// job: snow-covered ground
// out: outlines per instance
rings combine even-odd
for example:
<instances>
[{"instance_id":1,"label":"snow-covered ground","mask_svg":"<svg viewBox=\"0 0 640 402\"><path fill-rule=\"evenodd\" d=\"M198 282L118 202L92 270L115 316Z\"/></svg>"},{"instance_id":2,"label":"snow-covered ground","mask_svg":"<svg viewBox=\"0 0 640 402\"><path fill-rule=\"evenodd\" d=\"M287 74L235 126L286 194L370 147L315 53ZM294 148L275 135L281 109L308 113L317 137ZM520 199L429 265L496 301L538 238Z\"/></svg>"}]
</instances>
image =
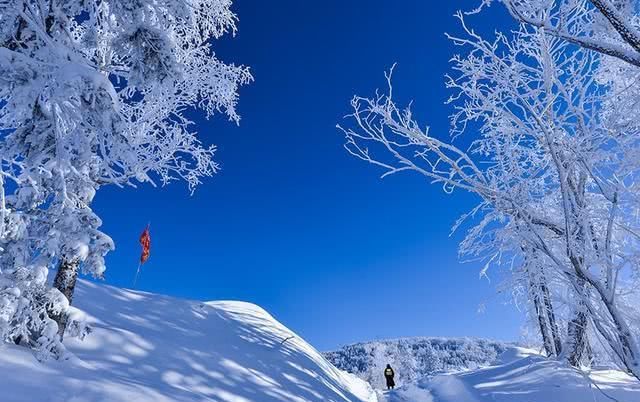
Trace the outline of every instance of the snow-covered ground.
<instances>
[{"instance_id":1,"label":"snow-covered ground","mask_svg":"<svg viewBox=\"0 0 640 402\"><path fill-rule=\"evenodd\" d=\"M67 343L72 356L67 360L38 363L28 349L6 344L0 352L0 402L172 402L203 401L226 402L321 402L574 402L640 402L640 384L621 372L607 370L593 371L589 376L520 348L488 342L423 338L419 341L376 342L376 351L384 344L387 352L396 350L388 345L425 345L426 339L439 359L423 359L431 364L459 360L468 368L466 355L505 348L491 366L426 377L405 383L393 391L373 391L367 382L336 368L311 346L257 306L241 302L199 302L122 289L80 281L77 292L78 307L88 314L94 330L84 341L71 340ZM340 353L341 359L355 357L361 364L361 353L352 348L350 353ZM429 357L420 347L418 355ZM414 364L424 360L410 359Z\"/></svg>"},{"instance_id":2,"label":"snow-covered ground","mask_svg":"<svg viewBox=\"0 0 640 402\"><path fill-rule=\"evenodd\" d=\"M640 402L640 383L621 372L610 370L594 370L588 376L555 361L550 361L523 349L513 348L507 351L498 365L466 372L439 375L400 387L390 392L379 391L379 402L388 402L610 402L614 401L625 402Z\"/></svg>"},{"instance_id":3,"label":"snow-covered ground","mask_svg":"<svg viewBox=\"0 0 640 402\"><path fill-rule=\"evenodd\" d=\"M332 366L315 349L257 306L241 302L196 302L147 293L127 290L81 281L77 287L76 304L90 316L94 331L82 342L73 340L67 344L73 355L68 361L50 361L43 365L35 360L28 350L7 344L0 352L0 402L113 402L124 401L147 402L206 401L235 402L376 401L376 397L367 383Z\"/></svg>"}]
</instances>

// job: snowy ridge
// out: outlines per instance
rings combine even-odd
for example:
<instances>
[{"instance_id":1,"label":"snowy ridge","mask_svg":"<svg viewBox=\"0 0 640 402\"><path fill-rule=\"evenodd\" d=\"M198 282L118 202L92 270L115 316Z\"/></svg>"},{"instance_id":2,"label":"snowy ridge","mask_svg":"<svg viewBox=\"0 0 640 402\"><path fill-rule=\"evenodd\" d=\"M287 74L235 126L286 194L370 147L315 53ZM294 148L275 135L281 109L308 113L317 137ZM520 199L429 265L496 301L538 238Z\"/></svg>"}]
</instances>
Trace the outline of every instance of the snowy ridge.
<instances>
[{"instance_id":1,"label":"snowy ridge","mask_svg":"<svg viewBox=\"0 0 640 402\"><path fill-rule=\"evenodd\" d=\"M86 313L95 330L83 341L69 340L68 347L73 356L64 362L50 361L43 365L37 362L30 351L13 345L6 345L0 354L2 402L105 402L132 401L141 402L208 401L259 402L348 401L376 402L376 396L365 382L332 366L311 346L293 333L258 306L241 302L196 302L147 293L122 289L81 281L77 290L78 307Z\"/></svg>"},{"instance_id":2,"label":"snowy ridge","mask_svg":"<svg viewBox=\"0 0 640 402\"><path fill-rule=\"evenodd\" d=\"M464 372L445 374L424 378L414 383L408 384L391 392L380 392L380 402L604 402L608 401L631 402L640 402L640 383L626 374L613 370L595 370L589 373L582 373L557 361L546 359L529 350L518 348L510 348L500 357L500 363L494 366Z\"/></svg>"},{"instance_id":3,"label":"snowy ridge","mask_svg":"<svg viewBox=\"0 0 640 402\"><path fill-rule=\"evenodd\" d=\"M354 374L368 382L376 388L384 388L384 379L381 374L387 364L391 364L395 371L398 385L411 383L419 380L424 377L440 373L472 369L496 363L498 356L510 347L507 343L475 338L457 338L416 337L366 342L345 346L338 350L324 353L325 357L338 368Z\"/></svg>"}]
</instances>

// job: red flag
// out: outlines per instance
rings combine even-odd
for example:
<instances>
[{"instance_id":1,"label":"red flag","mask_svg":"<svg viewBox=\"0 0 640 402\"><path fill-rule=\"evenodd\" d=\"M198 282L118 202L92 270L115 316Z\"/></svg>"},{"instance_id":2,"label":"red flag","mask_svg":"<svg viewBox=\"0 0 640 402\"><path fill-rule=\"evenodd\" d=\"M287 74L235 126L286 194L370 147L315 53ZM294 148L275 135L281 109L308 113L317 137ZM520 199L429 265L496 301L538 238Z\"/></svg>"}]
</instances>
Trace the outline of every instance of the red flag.
<instances>
[{"instance_id":1,"label":"red flag","mask_svg":"<svg viewBox=\"0 0 640 402\"><path fill-rule=\"evenodd\" d=\"M140 236L140 237L139 241L142 247L142 252L140 258L140 264L144 264L148 259L150 255L150 248L151 242L149 228L149 224L145 229Z\"/></svg>"}]
</instances>

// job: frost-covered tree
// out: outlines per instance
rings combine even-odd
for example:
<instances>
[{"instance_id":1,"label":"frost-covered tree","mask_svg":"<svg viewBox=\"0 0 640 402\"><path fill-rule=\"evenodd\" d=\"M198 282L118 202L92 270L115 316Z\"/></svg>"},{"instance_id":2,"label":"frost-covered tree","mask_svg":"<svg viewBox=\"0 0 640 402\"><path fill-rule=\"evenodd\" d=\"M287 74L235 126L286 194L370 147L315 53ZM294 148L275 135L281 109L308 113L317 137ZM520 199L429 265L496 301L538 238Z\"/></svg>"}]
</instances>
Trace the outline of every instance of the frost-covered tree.
<instances>
[{"instance_id":1,"label":"frost-covered tree","mask_svg":"<svg viewBox=\"0 0 640 402\"><path fill-rule=\"evenodd\" d=\"M483 366L495 364L499 355L507 350L508 345L503 343L480 339L460 338L423 338L418 337L392 340L381 340L344 346L337 350L324 353L325 357L334 365L340 369L356 375L369 383L376 388L386 388L383 373L386 365L390 364L396 373L396 380L399 385L415 382L440 373L473 369Z\"/></svg>"},{"instance_id":2,"label":"frost-covered tree","mask_svg":"<svg viewBox=\"0 0 640 402\"><path fill-rule=\"evenodd\" d=\"M469 230L461 246L462 255L486 260L485 270L492 264L523 265L529 295L544 305L548 280L552 279L572 311L567 318L565 343L559 348L551 333L548 339L550 350L561 349L563 358L577 367L589 353L589 327L607 347L610 354L619 365L640 379L640 354L637 331L628 297L635 289L638 276L639 223L636 217L638 201L635 179L640 172L638 154L640 148L633 109L636 103L626 102L626 115L614 107L623 82L617 75L609 78L600 70L607 67L600 54L547 33L545 28L523 26L511 35L496 34L495 40L487 40L468 28L460 14L466 36L450 38L468 53L453 58L452 73L446 82L455 94L448 100L455 110L451 118L453 139L433 135L413 118L411 108L401 108L394 102L389 75L389 92L372 98L354 97L350 126L342 128L347 140L346 147L351 154L386 170L383 176L405 171L417 172L430 181L441 184L448 194L459 188L478 195L479 204L456 225L475 217L480 221ZM455 137L477 132L467 150L455 145ZM547 316L544 327L554 329Z\"/></svg>"},{"instance_id":3,"label":"frost-covered tree","mask_svg":"<svg viewBox=\"0 0 640 402\"><path fill-rule=\"evenodd\" d=\"M40 357L62 354L61 336L65 328L67 306L71 300L78 271L100 278L105 270L104 256L114 247L112 240L100 231L101 221L90 208L97 189L105 185L134 186L139 183L165 184L182 178L192 189L218 168L212 158L214 149L200 143L187 112L197 108L208 117L220 111L236 122L240 119L235 110L239 86L248 83L252 78L247 68L221 62L213 53L211 40L236 30L236 18L230 9L231 0L4 0L0 5L0 210L0 338L26 344L38 349ZM50 267L58 267L54 290L47 285L47 272Z\"/></svg>"},{"instance_id":4,"label":"frost-covered tree","mask_svg":"<svg viewBox=\"0 0 640 402\"><path fill-rule=\"evenodd\" d=\"M505 5L512 16L521 22L545 29L549 34L583 47L622 60L640 68L640 17L637 1L633 0L497 0ZM482 6L491 4L494 0L482 0Z\"/></svg>"}]
</instances>

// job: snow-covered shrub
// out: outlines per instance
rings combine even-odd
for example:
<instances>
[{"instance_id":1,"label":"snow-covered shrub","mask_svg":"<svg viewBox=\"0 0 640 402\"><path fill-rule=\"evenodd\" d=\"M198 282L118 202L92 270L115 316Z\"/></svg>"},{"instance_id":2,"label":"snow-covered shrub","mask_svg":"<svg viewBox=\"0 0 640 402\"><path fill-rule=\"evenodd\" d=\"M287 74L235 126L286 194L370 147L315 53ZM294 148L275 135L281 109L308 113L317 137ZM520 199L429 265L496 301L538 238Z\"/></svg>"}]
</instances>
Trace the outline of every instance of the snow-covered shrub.
<instances>
[{"instance_id":1,"label":"snow-covered shrub","mask_svg":"<svg viewBox=\"0 0 640 402\"><path fill-rule=\"evenodd\" d=\"M68 301L60 292L47 286L47 271L44 266L38 267L20 267L10 272L6 271L0 277L0 332L6 339L21 344L28 344L34 349L35 355L39 360L46 360L50 355L60 359L64 354L64 348L59 337L57 335L58 329L57 325L49 316L50 312L57 313L65 311L68 306Z\"/></svg>"}]
</instances>

